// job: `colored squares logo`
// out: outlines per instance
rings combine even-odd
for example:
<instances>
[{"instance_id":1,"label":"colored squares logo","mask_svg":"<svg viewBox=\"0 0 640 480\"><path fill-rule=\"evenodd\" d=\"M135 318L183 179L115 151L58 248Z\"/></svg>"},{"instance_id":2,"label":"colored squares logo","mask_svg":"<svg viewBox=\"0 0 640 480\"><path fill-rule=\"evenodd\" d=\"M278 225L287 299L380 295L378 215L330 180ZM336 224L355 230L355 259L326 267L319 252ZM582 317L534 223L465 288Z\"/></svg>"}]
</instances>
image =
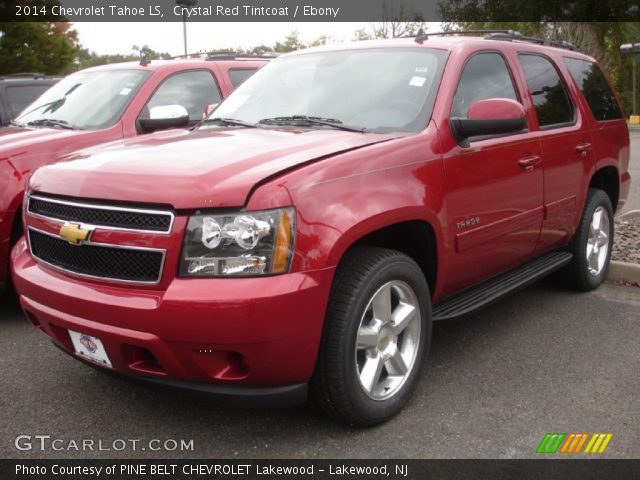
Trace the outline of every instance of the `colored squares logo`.
<instances>
[{"instance_id":1,"label":"colored squares logo","mask_svg":"<svg viewBox=\"0 0 640 480\"><path fill-rule=\"evenodd\" d=\"M566 454L576 454L580 453L591 454L600 454L604 452L612 438L612 433L546 433L535 452L542 454L553 454L557 453Z\"/></svg>"}]
</instances>

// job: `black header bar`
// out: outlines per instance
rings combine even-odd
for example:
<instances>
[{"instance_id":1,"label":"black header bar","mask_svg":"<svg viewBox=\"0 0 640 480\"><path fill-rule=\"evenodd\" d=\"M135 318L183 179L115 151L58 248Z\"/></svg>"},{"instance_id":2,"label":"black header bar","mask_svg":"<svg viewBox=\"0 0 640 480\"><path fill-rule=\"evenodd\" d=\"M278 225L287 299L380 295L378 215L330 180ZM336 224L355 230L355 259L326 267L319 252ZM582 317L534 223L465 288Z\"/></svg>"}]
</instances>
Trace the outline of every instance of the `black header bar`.
<instances>
[{"instance_id":1,"label":"black header bar","mask_svg":"<svg viewBox=\"0 0 640 480\"><path fill-rule=\"evenodd\" d=\"M533 2L522 0L503 0L499 2L481 0L135 0L4 0L0 8L0 21L15 21L126 22L130 21L175 22L186 19L191 22L231 22L250 21L254 22L383 21L454 21L638 21L640 14L640 0L609 0L587 1L565 0L544 0Z\"/></svg>"}]
</instances>

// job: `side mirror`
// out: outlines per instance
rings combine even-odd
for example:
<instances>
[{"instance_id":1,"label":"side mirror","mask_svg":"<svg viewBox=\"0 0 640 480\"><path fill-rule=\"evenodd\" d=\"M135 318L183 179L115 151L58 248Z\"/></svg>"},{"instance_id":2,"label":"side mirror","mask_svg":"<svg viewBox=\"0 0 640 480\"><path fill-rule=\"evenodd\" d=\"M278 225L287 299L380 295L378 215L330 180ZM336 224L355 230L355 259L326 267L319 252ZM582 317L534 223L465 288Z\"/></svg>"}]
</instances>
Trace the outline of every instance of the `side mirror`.
<instances>
[{"instance_id":1,"label":"side mirror","mask_svg":"<svg viewBox=\"0 0 640 480\"><path fill-rule=\"evenodd\" d=\"M142 129L147 133L159 130L165 129L186 127L189 123L189 115L187 110L183 106L175 104L177 105L168 105L152 107L149 111L149 118L140 118L139 123Z\"/></svg>"},{"instance_id":2,"label":"side mirror","mask_svg":"<svg viewBox=\"0 0 640 480\"><path fill-rule=\"evenodd\" d=\"M214 103L216 104L210 104L206 106L203 115L203 119L208 117L219 105L219 103Z\"/></svg>"},{"instance_id":3,"label":"side mirror","mask_svg":"<svg viewBox=\"0 0 640 480\"><path fill-rule=\"evenodd\" d=\"M462 146L468 146L470 137L511 133L519 132L526 127L526 114L524 108L519 102L504 98L495 98L476 101L469 106L467 118L454 117L450 119L451 130L458 141Z\"/></svg>"}]
</instances>

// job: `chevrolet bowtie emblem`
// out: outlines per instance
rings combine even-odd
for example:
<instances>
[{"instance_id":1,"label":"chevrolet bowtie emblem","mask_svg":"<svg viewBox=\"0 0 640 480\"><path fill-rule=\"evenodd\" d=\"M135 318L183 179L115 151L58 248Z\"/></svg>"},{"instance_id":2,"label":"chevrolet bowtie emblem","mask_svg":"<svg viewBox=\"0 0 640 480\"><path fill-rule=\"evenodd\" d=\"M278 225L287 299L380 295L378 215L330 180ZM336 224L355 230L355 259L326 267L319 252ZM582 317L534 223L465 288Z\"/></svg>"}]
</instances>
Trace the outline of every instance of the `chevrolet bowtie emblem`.
<instances>
[{"instance_id":1,"label":"chevrolet bowtie emblem","mask_svg":"<svg viewBox=\"0 0 640 480\"><path fill-rule=\"evenodd\" d=\"M90 228L81 228L80 224L70 223L65 223L60 229L59 233L60 237L64 238L68 242L72 244L79 245L83 242L89 239L92 229Z\"/></svg>"}]
</instances>

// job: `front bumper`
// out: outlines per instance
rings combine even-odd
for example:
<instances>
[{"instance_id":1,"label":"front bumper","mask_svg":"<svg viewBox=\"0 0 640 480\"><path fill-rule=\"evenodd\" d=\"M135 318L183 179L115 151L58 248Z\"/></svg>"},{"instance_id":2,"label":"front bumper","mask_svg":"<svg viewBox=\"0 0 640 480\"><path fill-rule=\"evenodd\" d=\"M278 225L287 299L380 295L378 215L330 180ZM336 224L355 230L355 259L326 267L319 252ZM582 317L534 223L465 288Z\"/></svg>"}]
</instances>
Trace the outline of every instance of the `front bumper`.
<instances>
[{"instance_id":1,"label":"front bumper","mask_svg":"<svg viewBox=\"0 0 640 480\"><path fill-rule=\"evenodd\" d=\"M72 330L99 338L104 345L115 372L166 385L206 391L228 397L262 398L267 397L288 399L303 397L315 366L326 306L334 269L257 278L211 279L174 279L166 289L123 287L82 280L40 264L30 257L23 238L12 251L13 280L25 313L34 326L70 354L76 356L68 331Z\"/></svg>"},{"instance_id":2,"label":"front bumper","mask_svg":"<svg viewBox=\"0 0 640 480\"><path fill-rule=\"evenodd\" d=\"M13 224L13 219L16 213L12 211L0 211L0 284L8 280L10 244Z\"/></svg>"}]
</instances>

